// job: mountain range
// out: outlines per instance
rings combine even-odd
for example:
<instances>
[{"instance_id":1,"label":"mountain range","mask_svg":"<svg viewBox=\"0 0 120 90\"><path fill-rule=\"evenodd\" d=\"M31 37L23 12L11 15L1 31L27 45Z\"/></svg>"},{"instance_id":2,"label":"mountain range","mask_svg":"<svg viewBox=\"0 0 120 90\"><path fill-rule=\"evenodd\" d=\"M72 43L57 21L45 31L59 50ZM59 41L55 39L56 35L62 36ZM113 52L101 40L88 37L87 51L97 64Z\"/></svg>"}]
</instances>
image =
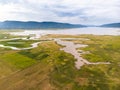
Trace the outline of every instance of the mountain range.
<instances>
[{"instance_id":1,"label":"mountain range","mask_svg":"<svg viewBox=\"0 0 120 90\"><path fill-rule=\"evenodd\" d=\"M0 22L0 29L59 29L74 28L78 28L89 27L93 26L91 27L95 27L97 26L92 25L86 26L88 25L74 24L67 23L53 22L40 22L30 21L26 22L20 21L3 21L5 22ZM98 26L97 27L107 27L120 28L120 23L111 23L109 24L105 24Z\"/></svg>"},{"instance_id":2,"label":"mountain range","mask_svg":"<svg viewBox=\"0 0 120 90\"><path fill-rule=\"evenodd\" d=\"M26 22L20 21L3 21L5 22L0 22L0 29L49 29L50 28L54 29L61 28L59 29L64 28L78 28L87 27L85 25L75 24L64 23L54 22L40 22L30 21Z\"/></svg>"},{"instance_id":3,"label":"mountain range","mask_svg":"<svg viewBox=\"0 0 120 90\"><path fill-rule=\"evenodd\" d=\"M109 23L111 24L106 24L99 26L102 27L109 27L120 28L120 23Z\"/></svg>"}]
</instances>

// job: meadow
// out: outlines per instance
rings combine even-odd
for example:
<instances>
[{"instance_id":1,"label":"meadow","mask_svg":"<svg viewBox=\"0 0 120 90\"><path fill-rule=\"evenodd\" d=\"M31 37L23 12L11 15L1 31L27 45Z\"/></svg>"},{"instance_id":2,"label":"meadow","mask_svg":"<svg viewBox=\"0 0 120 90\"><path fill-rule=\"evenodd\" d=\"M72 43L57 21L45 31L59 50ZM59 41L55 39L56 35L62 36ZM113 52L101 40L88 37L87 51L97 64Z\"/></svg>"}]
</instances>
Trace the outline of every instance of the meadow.
<instances>
[{"instance_id":1,"label":"meadow","mask_svg":"<svg viewBox=\"0 0 120 90\"><path fill-rule=\"evenodd\" d=\"M22 48L31 47L31 43L32 44L36 42L40 42L42 40L25 40L19 39L15 39L15 40L1 41L0 40L0 44L7 46L11 46L19 48Z\"/></svg>"},{"instance_id":2,"label":"meadow","mask_svg":"<svg viewBox=\"0 0 120 90\"><path fill-rule=\"evenodd\" d=\"M17 51L5 48L0 48L0 90L119 90L120 86L120 71L119 73L120 63L119 59L120 57L120 36L107 36L87 35L48 35L41 37L44 38L75 38L77 39L75 40L70 40L77 44L78 43L87 44L88 46L89 47L82 48L78 48L78 49L86 51L87 51L91 52L87 54L84 54L81 56L91 62L98 62L102 61L106 62L110 62L110 64L108 65L101 65L103 64L97 65L85 65L80 69L79 70L75 68L75 61L77 61L73 58L75 57L70 54L60 50L62 47L52 40L50 41L40 43L38 47L31 49L27 50L23 50ZM85 38L90 39L88 40L81 40L76 38Z\"/></svg>"}]
</instances>

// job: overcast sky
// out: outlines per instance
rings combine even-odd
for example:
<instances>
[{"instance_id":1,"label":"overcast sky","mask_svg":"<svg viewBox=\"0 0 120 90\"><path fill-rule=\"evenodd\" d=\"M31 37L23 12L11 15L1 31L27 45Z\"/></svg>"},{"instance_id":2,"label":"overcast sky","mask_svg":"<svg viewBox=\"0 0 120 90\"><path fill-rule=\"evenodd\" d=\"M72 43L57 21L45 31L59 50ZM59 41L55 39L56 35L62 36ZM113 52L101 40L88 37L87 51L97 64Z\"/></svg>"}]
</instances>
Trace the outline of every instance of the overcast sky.
<instances>
[{"instance_id":1,"label":"overcast sky","mask_svg":"<svg viewBox=\"0 0 120 90\"><path fill-rule=\"evenodd\" d=\"M120 0L0 0L0 21L11 20L29 21L49 21L66 22L70 23L87 24L100 24L116 22L120 22Z\"/></svg>"}]
</instances>

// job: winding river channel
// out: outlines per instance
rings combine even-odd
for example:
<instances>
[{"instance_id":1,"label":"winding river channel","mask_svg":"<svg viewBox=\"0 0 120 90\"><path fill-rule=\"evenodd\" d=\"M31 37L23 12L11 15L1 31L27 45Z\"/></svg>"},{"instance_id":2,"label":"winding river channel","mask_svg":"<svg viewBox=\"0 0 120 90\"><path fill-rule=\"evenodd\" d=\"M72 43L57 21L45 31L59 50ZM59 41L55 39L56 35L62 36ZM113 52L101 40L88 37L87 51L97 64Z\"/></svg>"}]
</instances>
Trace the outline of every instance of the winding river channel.
<instances>
[{"instance_id":1,"label":"winding river channel","mask_svg":"<svg viewBox=\"0 0 120 90\"><path fill-rule=\"evenodd\" d=\"M95 64L93 65L102 64L111 64L108 62L100 62L94 63L90 62L85 59L84 60L81 56L81 52L80 54L77 50L77 48L86 47L89 45L77 44L76 44L71 41L64 41L66 40L70 38L67 38L63 38L65 39L59 38L53 38L54 41L58 44L64 46L64 47L59 50L63 50L67 53L69 53L74 56L74 57L77 61L75 63L75 67L78 69L82 68L80 67L86 64ZM6 48L10 48L14 50L23 50L30 49L38 47L38 43L39 44L42 42L38 42L31 44L31 47L23 48L19 48L11 46L7 46L0 44L0 47ZM14 40L17 38L12 38L14 39L10 39L10 40ZM69 39L74 39L76 38L71 38ZM88 39L83 39L86 40ZM3 39L2 41L4 41Z\"/></svg>"},{"instance_id":2,"label":"winding river channel","mask_svg":"<svg viewBox=\"0 0 120 90\"><path fill-rule=\"evenodd\" d=\"M25 50L34 48L38 47L38 44L42 42L36 42L32 44L31 43L31 47L23 48L19 48L11 46L6 46L2 44L0 44L0 47L7 48L9 48L13 50ZM26 40L28 39L25 38L11 38L13 39L8 39L0 40L0 41L4 41L15 40L19 39Z\"/></svg>"},{"instance_id":3,"label":"winding river channel","mask_svg":"<svg viewBox=\"0 0 120 90\"><path fill-rule=\"evenodd\" d=\"M80 67L86 64L92 64L96 65L101 64L111 64L108 62L100 62L94 63L90 62L85 59L81 57L81 52L80 54L77 50L77 48L86 47L89 45L78 44L74 44L72 41L68 41L62 40L57 38L57 39L54 40L58 43L57 44L64 46L66 46L60 49L63 50L67 53L68 53L72 54L77 61L75 63L75 67L78 69L82 68Z\"/></svg>"}]
</instances>

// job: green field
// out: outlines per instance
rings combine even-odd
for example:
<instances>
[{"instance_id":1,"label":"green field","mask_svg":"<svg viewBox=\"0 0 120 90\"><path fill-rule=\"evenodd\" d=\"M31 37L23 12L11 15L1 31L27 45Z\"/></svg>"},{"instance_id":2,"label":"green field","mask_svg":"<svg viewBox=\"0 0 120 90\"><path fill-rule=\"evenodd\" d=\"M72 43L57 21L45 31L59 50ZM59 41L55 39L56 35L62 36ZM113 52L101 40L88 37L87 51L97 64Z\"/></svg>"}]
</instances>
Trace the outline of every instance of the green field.
<instances>
[{"instance_id":1,"label":"green field","mask_svg":"<svg viewBox=\"0 0 120 90\"><path fill-rule=\"evenodd\" d=\"M52 38L50 37L63 38L61 37L69 38L73 37L74 38L87 38L91 40L73 40L73 42L77 43L81 43L89 45L90 46L83 48L79 48L85 51L89 51L91 53L87 54L83 54L82 56L86 59L92 62L109 62L112 64L106 65L87 65L83 66L80 70L75 69L75 64L74 62L76 61L72 55L59 50L62 47L58 45L53 41L42 42L38 47L33 49L27 50L16 51L8 49L0 48L0 90L119 90L120 86L120 74L119 70L120 66L120 60L119 62L120 56L120 36L103 36L83 35L76 36L64 35L48 35L43 38Z\"/></svg>"},{"instance_id":2,"label":"green field","mask_svg":"<svg viewBox=\"0 0 120 90\"><path fill-rule=\"evenodd\" d=\"M5 39L16 38L27 37L25 36L21 36L11 35L10 32L22 32L22 30L0 30L0 39Z\"/></svg>"},{"instance_id":3,"label":"green field","mask_svg":"<svg viewBox=\"0 0 120 90\"><path fill-rule=\"evenodd\" d=\"M22 48L31 47L31 43L32 44L36 42L40 42L42 40L28 40L16 39L17 40L12 40L4 41L0 41L0 44L7 46L11 46L19 48Z\"/></svg>"}]
</instances>

